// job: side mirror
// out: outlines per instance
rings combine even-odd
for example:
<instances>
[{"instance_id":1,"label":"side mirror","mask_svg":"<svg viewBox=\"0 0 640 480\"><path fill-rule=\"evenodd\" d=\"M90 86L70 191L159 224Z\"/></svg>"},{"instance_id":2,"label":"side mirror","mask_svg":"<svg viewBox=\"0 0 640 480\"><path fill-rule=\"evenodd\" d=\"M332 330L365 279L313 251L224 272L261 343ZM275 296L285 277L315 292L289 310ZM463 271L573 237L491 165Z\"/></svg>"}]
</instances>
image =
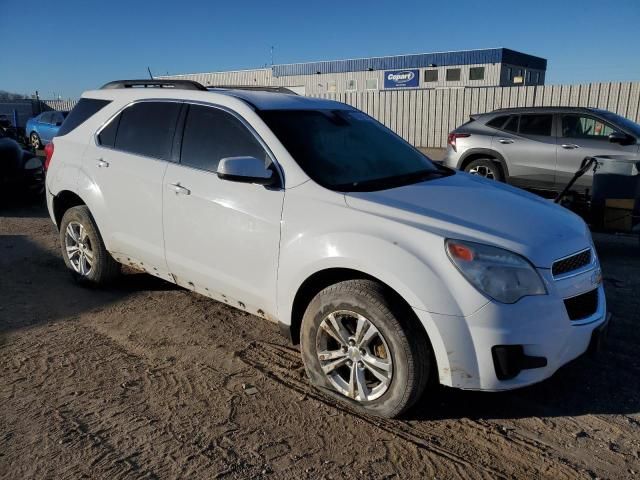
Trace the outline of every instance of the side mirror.
<instances>
[{"instance_id":1,"label":"side mirror","mask_svg":"<svg viewBox=\"0 0 640 480\"><path fill-rule=\"evenodd\" d=\"M265 167L265 162L254 157L246 156L241 156L237 157L229 157L221 159L218 165L217 174L220 179L244 183L258 184L267 186L276 184L277 179L273 171Z\"/></svg>"},{"instance_id":2,"label":"side mirror","mask_svg":"<svg viewBox=\"0 0 640 480\"><path fill-rule=\"evenodd\" d=\"M629 145L633 143L635 141L630 136L620 132L613 132L607 137L609 138L609 142L614 143L616 143L622 145Z\"/></svg>"}]
</instances>

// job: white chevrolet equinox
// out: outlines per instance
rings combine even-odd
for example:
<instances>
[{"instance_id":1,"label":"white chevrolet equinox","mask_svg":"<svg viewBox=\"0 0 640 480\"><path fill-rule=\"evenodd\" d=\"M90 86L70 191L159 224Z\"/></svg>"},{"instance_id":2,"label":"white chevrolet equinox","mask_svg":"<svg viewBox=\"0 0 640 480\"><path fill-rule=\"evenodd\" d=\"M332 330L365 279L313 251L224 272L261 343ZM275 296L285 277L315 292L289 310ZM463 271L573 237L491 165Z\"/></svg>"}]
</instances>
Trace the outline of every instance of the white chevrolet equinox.
<instances>
[{"instance_id":1,"label":"white chevrolet equinox","mask_svg":"<svg viewBox=\"0 0 640 480\"><path fill-rule=\"evenodd\" d=\"M122 263L277 323L293 342L299 343L310 382L327 393L369 413L389 417L397 416L420 398L427 384L436 383L463 389L492 391L514 389L546 379L562 366L598 343L608 323L599 263L588 228L579 217L561 207L518 189L436 165L397 135L361 111L341 103L283 93L242 89L206 88L192 81L117 81L83 95L47 151L47 205L58 230L65 263L79 281L99 285L116 279Z\"/></svg>"}]
</instances>

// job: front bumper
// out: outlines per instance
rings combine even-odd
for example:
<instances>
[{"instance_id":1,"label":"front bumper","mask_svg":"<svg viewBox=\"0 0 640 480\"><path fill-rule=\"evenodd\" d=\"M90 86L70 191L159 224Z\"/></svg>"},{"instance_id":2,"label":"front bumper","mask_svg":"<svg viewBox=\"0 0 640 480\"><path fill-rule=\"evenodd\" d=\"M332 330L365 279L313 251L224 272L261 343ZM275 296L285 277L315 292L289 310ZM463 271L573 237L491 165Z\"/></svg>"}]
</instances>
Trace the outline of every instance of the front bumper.
<instances>
[{"instance_id":1,"label":"front bumper","mask_svg":"<svg viewBox=\"0 0 640 480\"><path fill-rule=\"evenodd\" d=\"M432 338L441 383L455 388L491 391L509 390L537 383L551 376L562 366L586 352L589 348L596 329L601 328L608 320L604 290L601 284L594 283L596 264L593 269L563 280L553 280L549 271L539 270L547 286L548 295L526 297L513 304L488 303L473 314L467 317L435 314L416 310L418 316L424 324L436 329L439 337L436 341ZM522 353L527 359L527 368L520 369L512 378L505 378L496 366L495 350L496 346L521 346ZM598 306L593 314L577 321L570 321L563 299L597 288Z\"/></svg>"}]
</instances>

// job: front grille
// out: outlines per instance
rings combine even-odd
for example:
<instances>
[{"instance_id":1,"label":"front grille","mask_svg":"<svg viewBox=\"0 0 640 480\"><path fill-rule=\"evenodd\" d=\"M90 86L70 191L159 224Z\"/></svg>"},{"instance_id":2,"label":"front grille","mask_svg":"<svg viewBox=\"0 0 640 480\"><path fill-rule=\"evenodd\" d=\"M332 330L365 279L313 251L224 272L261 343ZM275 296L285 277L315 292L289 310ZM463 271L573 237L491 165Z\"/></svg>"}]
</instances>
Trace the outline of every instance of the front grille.
<instances>
[{"instance_id":1,"label":"front grille","mask_svg":"<svg viewBox=\"0 0 640 480\"><path fill-rule=\"evenodd\" d=\"M558 260L552 264L552 275L555 277L577 270L591 263L591 249L588 249L571 256Z\"/></svg>"},{"instance_id":2,"label":"front grille","mask_svg":"<svg viewBox=\"0 0 640 480\"><path fill-rule=\"evenodd\" d=\"M565 299L564 302L570 320L575 321L586 318L592 315L597 311L598 305L598 289L593 290L577 296Z\"/></svg>"}]
</instances>

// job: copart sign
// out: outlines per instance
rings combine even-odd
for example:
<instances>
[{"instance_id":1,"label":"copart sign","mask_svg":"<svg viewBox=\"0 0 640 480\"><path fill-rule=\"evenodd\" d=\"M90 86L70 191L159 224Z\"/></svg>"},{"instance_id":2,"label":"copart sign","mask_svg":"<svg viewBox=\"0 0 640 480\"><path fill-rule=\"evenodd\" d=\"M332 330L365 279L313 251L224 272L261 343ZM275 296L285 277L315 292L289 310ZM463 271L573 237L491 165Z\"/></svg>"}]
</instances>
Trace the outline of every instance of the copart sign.
<instances>
[{"instance_id":1,"label":"copart sign","mask_svg":"<svg viewBox=\"0 0 640 480\"><path fill-rule=\"evenodd\" d=\"M410 69L406 70L402 70L384 71L384 89L395 88L419 87L419 70L415 69Z\"/></svg>"}]
</instances>

